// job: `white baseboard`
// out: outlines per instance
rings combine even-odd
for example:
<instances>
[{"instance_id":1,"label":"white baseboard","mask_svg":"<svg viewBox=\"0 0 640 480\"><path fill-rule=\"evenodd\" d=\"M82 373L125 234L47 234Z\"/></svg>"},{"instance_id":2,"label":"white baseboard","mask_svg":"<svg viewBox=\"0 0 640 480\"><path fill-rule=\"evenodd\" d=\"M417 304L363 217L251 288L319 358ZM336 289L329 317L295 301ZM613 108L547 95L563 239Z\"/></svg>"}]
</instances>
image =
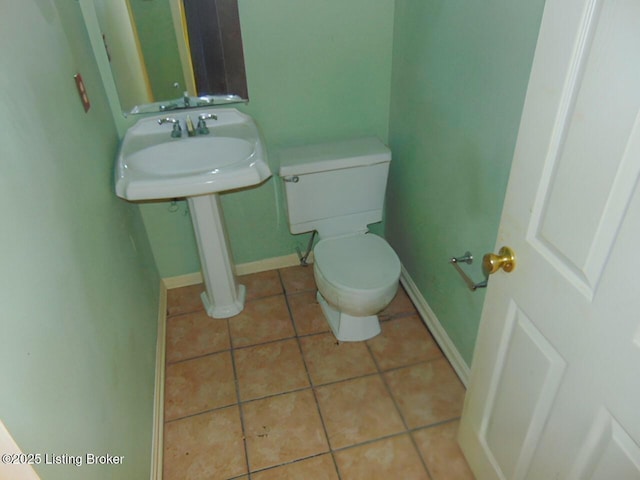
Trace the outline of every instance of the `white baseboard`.
<instances>
[{"instance_id":1,"label":"white baseboard","mask_svg":"<svg viewBox=\"0 0 640 480\"><path fill-rule=\"evenodd\" d=\"M167 299L167 288L164 281L161 281L160 290L157 332L155 375L154 406L153 421L151 471L151 480L162 480L163 466L163 438L164 416L164 396L165 374L166 340L166 321Z\"/></svg>"},{"instance_id":2,"label":"white baseboard","mask_svg":"<svg viewBox=\"0 0 640 480\"><path fill-rule=\"evenodd\" d=\"M255 273L282 268L285 268L300 265L300 260L297 254L294 253L289 255L271 258L258 261L241 264L236 265L236 275L245 275ZM311 253L307 263L312 263L313 257L313 253Z\"/></svg>"},{"instance_id":3,"label":"white baseboard","mask_svg":"<svg viewBox=\"0 0 640 480\"><path fill-rule=\"evenodd\" d=\"M296 253L284 256L269 258L258 261L235 265L235 270L237 275L244 275L282 268L300 265L300 261ZM170 289L193 285L204 282L201 272L195 272L195 273L163 278L162 282L166 289ZM311 253L308 263L312 263L313 257Z\"/></svg>"},{"instance_id":4,"label":"white baseboard","mask_svg":"<svg viewBox=\"0 0 640 480\"><path fill-rule=\"evenodd\" d=\"M470 369L451 340L435 314L422 295L403 265L402 267L400 280L423 320L446 357L456 372L463 384L467 387L470 374Z\"/></svg>"},{"instance_id":5,"label":"white baseboard","mask_svg":"<svg viewBox=\"0 0 640 480\"><path fill-rule=\"evenodd\" d=\"M161 280L161 283L167 291L168 290L198 284L203 282L203 278L201 272L196 272L177 276L170 277L166 277Z\"/></svg>"}]
</instances>

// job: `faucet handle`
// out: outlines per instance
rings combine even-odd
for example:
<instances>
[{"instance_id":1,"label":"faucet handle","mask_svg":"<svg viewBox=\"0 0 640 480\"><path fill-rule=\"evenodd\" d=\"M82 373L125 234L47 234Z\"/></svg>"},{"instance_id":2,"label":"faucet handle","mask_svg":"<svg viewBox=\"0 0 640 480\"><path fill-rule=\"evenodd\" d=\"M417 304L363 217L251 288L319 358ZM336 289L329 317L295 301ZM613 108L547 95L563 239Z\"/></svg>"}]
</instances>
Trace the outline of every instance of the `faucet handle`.
<instances>
[{"instance_id":1,"label":"faucet handle","mask_svg":"<svg viewBox=\"0 0 640 480\"><path fill-rule=\"evenodd\" d=\"M209 134L210 132L206 124L206 120L208 119L212 119L217 120L217 117L218 118L216 114L208 113L203 113L198 116L197 132L200 134Z\"/></svg>"},{"instance_id":2,"label":"faucet handle","mask_svg":"<svg viewBox=\"0 0 640 480\"><path fill-rule=\"evenodd\" d=\"M182 128L181 128L179 120L176 119L172 117L167 117L159 119L158 120L158 124L172 123L173 124L173 128L171 134L172 137L176 138L181 137L182 133Z\"/></svg>"}]
</instances>

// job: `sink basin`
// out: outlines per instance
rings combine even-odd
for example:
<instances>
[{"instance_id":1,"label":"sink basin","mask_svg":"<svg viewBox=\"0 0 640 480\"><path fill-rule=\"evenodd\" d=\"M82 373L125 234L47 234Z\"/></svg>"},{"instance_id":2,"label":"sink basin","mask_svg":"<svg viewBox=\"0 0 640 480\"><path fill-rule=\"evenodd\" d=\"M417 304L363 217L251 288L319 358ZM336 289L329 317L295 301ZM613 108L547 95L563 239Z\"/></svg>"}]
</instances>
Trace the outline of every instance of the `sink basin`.
<instances>
[{"instance_id":1,"label":"sink basin","mask_svg":"<svg viewBox=\"0 0 640 480\"><path fill-rule=\"evenodd\" d=\"M233 108L217 109L205 108L154 116L141 119L127 131L117 156L115 170L115 189L118 196L127 200L153 200L187 197L200 258L202 274L206 289L201 296L207 315L216 318L227 318L242 312L247 290L237 282L218 192L257 185L272 176L266 161L266 153L259 132L253 119ZM188 137L184 127L187 115L197 124L198 115L215 112L217 119L206 120L210 133ZM175 138L170 135L174 126L170 123L159 125L157 120L168 117L177 120L183 128L181 137Z\"/></svg>"},{"instance_id":2,"label":"sink basin","mask_svg":"<svg viewBox=\"0 0 640 480\"><path fill-rule=\"evenodd\" d=\"M192 177L196 175L206 175L212 172L219 172L222 168L232 166L240 158L248 158L254 153L254 146L246 140L226 137L203 137L190 140L188 145L181 141L151 146L143 149L130 155L127 162L130 171L136 171L141 176L145 174L157 177L165 177L164 181L173 182L178 181L183 177Z\"/></svg>"},{"instance_id":3,"label":"sink basin","mask_svg":"<svg viewBox=\"0 0 640 480\"><path fill-rule=\"evenodd\" d=\"M119 197L129 200L147 200L186 197L220 192L259 184L271 176L266 160L266 154L257 128L252 118L234 109L198 109L176 114L171 113L144 118L129 129L124 138L117 159L115 174L116 193ZM211 133L188 138L184 125L188 114L196 125L199 114L216 112L217 120L210 119L206 122ZM158 125L158 118L174 117L183 127L182 138L171 138L172 123Z\"/></svg>"}]
</instances>

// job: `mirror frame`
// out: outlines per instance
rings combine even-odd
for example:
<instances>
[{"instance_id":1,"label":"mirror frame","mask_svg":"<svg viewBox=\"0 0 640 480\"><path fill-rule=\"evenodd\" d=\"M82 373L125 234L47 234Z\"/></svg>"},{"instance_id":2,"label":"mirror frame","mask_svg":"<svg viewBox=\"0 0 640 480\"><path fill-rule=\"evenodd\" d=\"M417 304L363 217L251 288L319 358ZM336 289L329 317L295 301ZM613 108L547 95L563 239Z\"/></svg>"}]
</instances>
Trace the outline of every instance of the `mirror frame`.
<instances>
[{"instance_id":1,"label":"mirror frame","mask_svg":"<svg viewBox=\"0 0 640 480\"><path fill-rule=\"evenodd\" d=\"M78 0L91 46L107 97L108 103L115 121L119 135L122 137L128 126L126 120L126 116L122 111L115 81L111 71L109 59L104 46L97 14L93 0Z\"/></svg>"}]
</instances>

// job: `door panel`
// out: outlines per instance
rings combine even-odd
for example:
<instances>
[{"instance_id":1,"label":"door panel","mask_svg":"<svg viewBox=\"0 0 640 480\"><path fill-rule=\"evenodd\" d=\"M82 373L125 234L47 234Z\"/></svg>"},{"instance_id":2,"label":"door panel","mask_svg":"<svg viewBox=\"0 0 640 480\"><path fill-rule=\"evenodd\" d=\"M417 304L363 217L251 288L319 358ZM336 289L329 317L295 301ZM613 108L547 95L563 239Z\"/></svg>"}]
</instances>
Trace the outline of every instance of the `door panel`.
<instances>
[{"instance_id":1,"label":"door panel","mask_svg":"<svg viewBox=\"0 0 640 480\"><path fill-rule=\"evenodd\" d=\"M606 409L601 409L582 445L581 451L575 463L569 478L571 480L587 479L600 480L622 479L629 480L640 480L640 450L638 446L628 434Z\"/></svg>"},{"instance_id":2,"label":"door panel","mask_svg":"<svg viewBox=\"0 0 640 480\"><path fill-rule=\"evenodd\" d=\"M640 2L592 2L579 28L575 51L569 60L571 67L559 101L560 107L550 151L545 163L545 171L549 173L541 180L529 231L533 240L556 265L562 265L574 284L588 296L592 295L613 239L614 233L627 203L640 162L637 145L628 143L638 136L629 134L639 128L640 88L640 69L626 58L631 52L640 52L640 36L632 33L640 27ZM565 228L568 221L572 228ZM601 160L607 158L606 164Z\"/></svg>"},{"instance_id":3,"label":"door panel","mask_svg":"<svg viewBox=\"0 0 640 480\"><path fill-rule=\"evenodd\" d=\"M539 439L560 383L565 367L565 362L521 309L512 303L509 309L504 328L505 334L501 342L499 359L495 367L493 386L485 415L486 423L483 427L489 453L493 451L496 456L494 460L507 478L518 478L518 472L525 471L531 459L531 449L526 445L535 445ZM508 444L504 445L503 438L509 438Z\"/></svg>"}]
</instances>

